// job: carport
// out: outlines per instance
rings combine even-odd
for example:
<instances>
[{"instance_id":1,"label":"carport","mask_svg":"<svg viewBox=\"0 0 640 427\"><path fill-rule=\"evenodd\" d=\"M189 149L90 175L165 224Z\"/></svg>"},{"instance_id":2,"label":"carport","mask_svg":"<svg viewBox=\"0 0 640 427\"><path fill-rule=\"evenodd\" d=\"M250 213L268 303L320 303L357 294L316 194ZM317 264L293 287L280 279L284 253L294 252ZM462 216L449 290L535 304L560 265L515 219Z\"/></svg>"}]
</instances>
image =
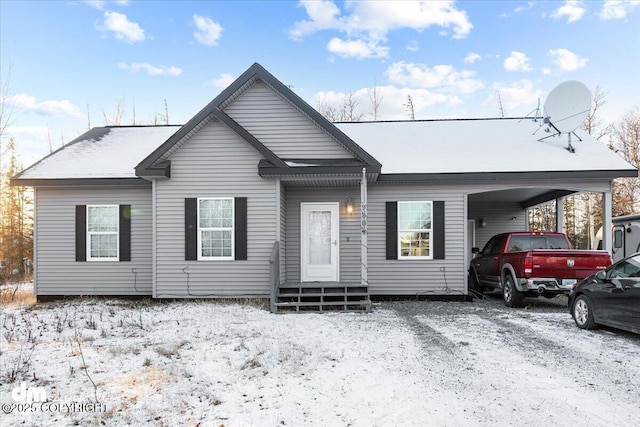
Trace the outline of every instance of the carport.
<instances>
[{"instance_id":1,"label":"carport","mask_svg":"<svg viewBox=\"0 0 640 427\"><path fill-rule=\"evenodd\" d=\"M447 271L455 271L462 281L470 260L472 247L482 247L491 236L500 232L526 230L528 226L527 209L542 203L562 198L578 192L602 193L602 215L604 224L611 224L612 200L612 181L618 177L638 177L638 170L603 144L579 129L571 134L571 145L568 134L556 134L539 118L499 118L495 119L470 119L336 124L339 128L382 164L382 170L376 184L388 186L395 184L388 192L400 197L406 191L404 186L414 185L431 195L449 198L446 221L447 259L461 262L449 266ZM610 227L604 226L604 249L611 251ZM558 231L563 229L563 202L557 204Z\"/></svg>"}]
</instances>

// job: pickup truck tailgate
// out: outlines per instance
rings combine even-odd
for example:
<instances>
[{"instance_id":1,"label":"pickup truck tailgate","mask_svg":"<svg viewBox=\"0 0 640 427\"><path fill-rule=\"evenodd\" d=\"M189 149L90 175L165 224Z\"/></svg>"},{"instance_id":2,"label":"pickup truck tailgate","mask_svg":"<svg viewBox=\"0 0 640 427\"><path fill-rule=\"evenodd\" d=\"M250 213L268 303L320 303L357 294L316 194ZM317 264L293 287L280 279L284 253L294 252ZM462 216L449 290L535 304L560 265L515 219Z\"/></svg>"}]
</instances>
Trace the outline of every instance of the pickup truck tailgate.
<instances>
[{"instance_id":1,"label":"pickup truck tailgate","mask_svg":"<svg viewBox=\"0 0 640 427\"><path fill-rule=\"evenodd\" d=\"M596 272L605 268L611 263L609 254L605 251L549 250L533 250L533 266L532 277L544 277L562 279L576 279L581 280Z\"/></svg>"}]
</instances>

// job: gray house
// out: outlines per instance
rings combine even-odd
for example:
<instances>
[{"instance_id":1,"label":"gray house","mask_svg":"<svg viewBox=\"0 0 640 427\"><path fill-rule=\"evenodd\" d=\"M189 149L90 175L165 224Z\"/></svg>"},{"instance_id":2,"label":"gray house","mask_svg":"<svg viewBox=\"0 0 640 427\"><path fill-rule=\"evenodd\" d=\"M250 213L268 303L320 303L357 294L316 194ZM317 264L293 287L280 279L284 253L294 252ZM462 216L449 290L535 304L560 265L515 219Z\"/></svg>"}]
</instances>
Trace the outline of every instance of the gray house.
<instances>
[{"instance_id":1,"label":"gray house","mask_svg":"<svg viewBox=\"0 0 640 427\"><path fill-rule=\"evenodd\" d=\"M616 177L637 176L637 170L597 141L580 133L573 153L566 149L566 135L550 136L539 120L509 119L331 123L258 64L254 65L183 126L95 127L13 178L11 184L35 187L35 292L39 299L62 295L147 295L158 298L272 297L272 308L341 306L345 308L367 307L369 296L467 295L466 272L473 246L481 246L496 232L527 229L526 208L580 191L602 192L605 224L611 221L611 182Z\"/></svg>"}]
</instances>

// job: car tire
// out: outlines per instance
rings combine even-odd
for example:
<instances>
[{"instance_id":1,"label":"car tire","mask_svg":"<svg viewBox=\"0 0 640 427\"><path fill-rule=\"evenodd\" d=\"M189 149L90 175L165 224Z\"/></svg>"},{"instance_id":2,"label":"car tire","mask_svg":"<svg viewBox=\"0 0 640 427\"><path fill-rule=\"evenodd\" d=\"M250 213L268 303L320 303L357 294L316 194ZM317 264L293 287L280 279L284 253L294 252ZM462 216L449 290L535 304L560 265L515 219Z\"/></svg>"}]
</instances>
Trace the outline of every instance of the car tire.
<instances>
[{"instance_id":1,"label":"car tire","mask_svg":"<svg viewBox=\"0 0 640 427\"><path fill-rule=\"evenodd\" d=\"M506 273L504 278L503 285L503 295L504 301L506 306L511 307L518 307L522 306L524 299L524 294L517 289L515 285L515 281L510 273Z\"/></svg>"},{"instance_id":2,"label":"car tire","mask_svg":"<svg viewBox=\"0 0 640 427\"><path fill-rule=\"evenodd\" d=\"M469 289L478 293L483 293L485 289L484 287L480 285L477 279L476 275L474 271L469 271L468 276L468 285Z\"/></svg>"},{"instance_id":3,"label":"car tire","mask_svg":"<svg viewBox=\"0 0 640 427\"><path fill-rule=\"evenodd\" d=\"M577 326L582 329L595 329L597 326L594 319L593 312L593 305L589 299L584 295L579 295L574 302L571 313L574 320Z\"/></svg>"}]
</instances>

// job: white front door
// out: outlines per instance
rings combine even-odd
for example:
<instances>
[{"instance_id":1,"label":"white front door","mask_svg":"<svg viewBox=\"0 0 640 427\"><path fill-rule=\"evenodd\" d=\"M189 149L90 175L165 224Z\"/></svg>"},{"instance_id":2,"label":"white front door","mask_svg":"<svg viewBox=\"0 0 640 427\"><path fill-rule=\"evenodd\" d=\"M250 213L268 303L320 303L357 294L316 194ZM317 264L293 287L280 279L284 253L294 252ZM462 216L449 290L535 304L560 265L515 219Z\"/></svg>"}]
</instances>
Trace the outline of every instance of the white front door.
<instances>
[{"instance_id":1,"label":"white front door","mask_svg":"<svg viewBox=\"0 0 640 427\"><path fill-rule=\"evenodd\" d=\"M301 203L301 281L305 282L316 281L338 281L339 239L339 203Z\"/></svg>"}]
</instances>

